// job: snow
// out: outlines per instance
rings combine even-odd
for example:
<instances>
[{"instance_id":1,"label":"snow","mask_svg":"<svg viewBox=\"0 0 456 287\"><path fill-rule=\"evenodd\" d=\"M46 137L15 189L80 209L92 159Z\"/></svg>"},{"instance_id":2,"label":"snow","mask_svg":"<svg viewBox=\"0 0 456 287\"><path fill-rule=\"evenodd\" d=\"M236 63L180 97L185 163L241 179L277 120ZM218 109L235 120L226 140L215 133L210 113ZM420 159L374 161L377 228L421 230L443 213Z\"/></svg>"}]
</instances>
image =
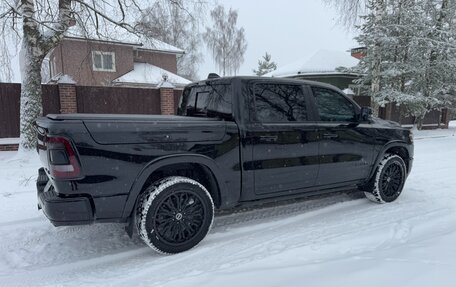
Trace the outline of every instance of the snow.
<instances>
[{"instance_id":1,"label":"snow","mask_svg":"<svg viewBox=\"0 0 456 287\"><path fill-rule=\"evenodd\" d=\"M355 93L352 89L348 88L344 89L343 92L347 95L355 95Z\"/></svg>"},{"instance_id":2,"label":"snow","mask_svg":"<svg viewBox=\"0 0 456 287\"><path fill-rule=\"evenodd\" d=\"M136 38L132 38L132 36L128 37L127 39L135 41L140 43L143 45L142 48L147 49L153 50L157 50L171 52L181 54L185 53L183 52L185 51L172 45L166 43L154 38L147 38L143 36L137 36L135 35Z\"/></svg>"},{"instance_id":3,"label":"snow","mask_svg":"<svg viewBox=\"0 0 456 287\"><path fill-rule=\"evenodd\" d=\"M0 240L2 244L0 251L0 286L222 286L449 286L453 286L456 267L456 193L454 187L456 183L456 122L452 122L450 130L415 131L415 162L401 197L394 203L382 205L373 203L355 193L341 193L276 204L269 204L259 208L246 208L217 213L212 231L200 245L187 252L171 256L163 256L155 253L136 236L131 241L125 233L121 224L104 224L54 228L36 208L35 178L39 163L35 153L16 156L16 152L0 152Z\"/></svg>"},{"instance_id":4,"label":"snow","mask_svg":"<svg viewBox=\"0 0 456 287\"><path fill-rule=\"evenodd\" d=\"M340 67L350 68L355 66L358 64L359 60L353 57L347 52L328 50L319 50L314 55L309 58L304 58L287 65L280 67L276 70L265 75L267 77L284 77L295 76L301 74L341 74L335 70Z\"/></svg>"},{"instance_id":5,"label":"snow","mask_svg":"<svg viewBox=\"0 0 456 287\"><path fill-rule=\"evenodd\" d=\"M184 50L174 46L166 43L154 38L145 37L142 35L137 35L129 32L119 27L111 27L111 31L106 35L102 34L96 35L86 35L82 32L81 32L77 26L73 26L65 33L66 37L74 38L82 40L88 40L86 39L106 41L120 42L137 46L139 45L143 49L153 50L172 53L179 54L183 54Z\"/></svg>"},{"instance_id":6,"label":"snow","mask_svg":"<svg viewBox=\"0 0 456 287\"><path fill-rule=\"evenodd\" d=\"M165 81L165 79L156 87L161 88L168 88L172 89L176 87L166 79Z\"/></svg>"},{"instance_id":7,"label":"snow","mask_svg":"<svg viewBox=\"0 0 456 287\"><path fill-rule=\"evenodd\" d=\"M153 65L146 63L134 63L134 69L131 71L112 81L115 85L116 83L127 84L141 84L152 85L156 86L162 83L164 78L163 76L167 77L167 81L171 83L176 86L180 86L181 87L191 83L190 81L173 73Z\"/></svg>"},{"instance_id":8,"label":"snow","mask_svg":"<svg viewBox=\"0 0 456 287\"><path fill-rule=\"evenodd\" d=\"M76 84L76 82L71 76L64 74L65 75L60 75L58 78L57 82L60 84Z\"/></svg>"},{"instance_id":9,"label":"snow","mask_svg":"<svg viewBox=\"0 0 456 287\"><path fill-rule=\"evenodd\" d=\"M20 140L20 138L0 138L0 145L6 145L15 144L19 144Z\"/></svg>"}]
</instances>

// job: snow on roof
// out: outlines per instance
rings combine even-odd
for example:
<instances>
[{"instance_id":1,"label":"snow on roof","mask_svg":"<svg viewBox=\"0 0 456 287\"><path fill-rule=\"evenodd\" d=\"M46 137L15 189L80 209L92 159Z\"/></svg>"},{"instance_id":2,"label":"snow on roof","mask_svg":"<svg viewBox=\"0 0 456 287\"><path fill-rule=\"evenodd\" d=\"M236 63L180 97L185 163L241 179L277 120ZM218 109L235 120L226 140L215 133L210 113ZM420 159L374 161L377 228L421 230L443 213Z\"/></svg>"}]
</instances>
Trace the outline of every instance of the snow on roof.
<instances>
[{"instance_id":1,"label":"snow on roof","mask_svg":"<svg viewBox=\"0 0 456 287\"><path fill-rule=\"evenodd\" d=\"M173 73L153 65L145 63L134 63L134 69L131 71L112 81L115 85L117 83L138 85L142 84L158 86L164 81L164 76L167 77L167 81L177 87L182 87L190 83L190 81Z\"/></svg>"},{"instance_id":2,"label":"snow on roof","mask_svg":"<svg viewBox=\"0 0 456 287\"><path fill-rule=\"evenodd\" d=\"M71 76L64 74L63 75L59 75L58 79L57 80L58 83L63 84L76 84L76 82Z\"/></svg>"},{"instance_id":3,"label":"snow on roof","mask_svg":"<svg viewBox=\"0 0 456 287\"><path fill-rule=\"evenodd\" d=\"M349 54L345 52L329 50L320 50L309 58L302 59L288 65L281 67L276 70L265 75L269 77L282 77L293 76L301 74L318 74L339 73L335 70L340 67L350 68L355 66L358 64L359 60L353 57Z\"/></svg>"},{"instance_id":4,"label":"snow on roof","mask_svg":"<svg viewBox=\"0 0 456 287\"><path fill-rule=\"evenodd\" d=\"M164 78L162 82L156 87L161 88L175 88L175 86L167 80L167 77L166 79Z\"/></svg>"},{"instance_id":5,"label":"snow on roof","mask_svg":"<svg viewBox=\"0 0 456 287\"><path fill-rule=\"evenodd\" d=\"M4 145L19 144L20 140L20 138L0 138L0 145Z\"/></svg>"},{"instance_id":6,"label":"snow on roof","mask_svg":"<svg viewBox=\"0 0 456 287\"><path fill-rule=\"evenodd\" d=\"M70 75L60 73L54 76L45 83L50 83L67 84L75 84L77 83Z\"/></svg>"},{"instance_id":7,"label":"snow on roof","mask_svg":"<svg viewBox=\"0 0 456 287\"><path fill-rule=\"evenodd\" d=\"M147 38L143 36L139 36L138 38L137 36L138 41L143 45L142 48L144 49L157 50L171 52L181 54L183 54L185 51L176 47L156 39L152 38Z\"/></svg>"},{"instance_id":8,"label":"snow on roof","mask_svg":"<svg viewBox=\"0 0 456 287\"><path fill-rule=\"evenodd\" d=\"M352 89L348 88L344 89L343 92L347 95L355 95L355 93Z\"/></svg>"},{"instance_id":9,"label":"snow on roof","mask_svg":"<svg viewBox=\"0 0 456 287\"><path fill-rule=\"evenodd\" d=\"M75 26L70 28L65 34L66 38L71 38L83 40L103 41L123 44L137 46L142 49L152 50L173 53L178 54L182 54L186 52L181 49L154 38L146 37L142 35L137 35L129 32L124 29L118 28L113 28L113 31L109 33L109 36L103 34L95 35L87 35Z\"/></svg>"}]
</instances>

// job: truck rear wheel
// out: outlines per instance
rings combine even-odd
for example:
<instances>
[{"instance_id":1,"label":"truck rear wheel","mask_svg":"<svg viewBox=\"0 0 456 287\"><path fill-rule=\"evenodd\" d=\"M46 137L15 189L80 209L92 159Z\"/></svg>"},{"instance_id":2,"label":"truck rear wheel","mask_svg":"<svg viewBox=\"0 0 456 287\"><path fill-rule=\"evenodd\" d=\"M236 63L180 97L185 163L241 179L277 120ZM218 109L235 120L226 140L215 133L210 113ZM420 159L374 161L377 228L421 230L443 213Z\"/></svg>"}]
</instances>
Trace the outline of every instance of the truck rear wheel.
<instances>
[{"instance_id":1,"label":"truck rear wheel","mask_svg":"<svg viewBox=\"0 0 456 287\"><path fill-rule=\"evenodd\" d=\"M369 183L364 189L366 197L372 201L378 203L386 203L391 202L397 199L401 193L406 179L406 166L403 159L399 156L394 154L386 154L379 164L373 177Z\"/></svg>"},{"instance_id":2,"label":"truck rear wheel","mask_svg":"<svg viewBox=\"0 0 456 287\"><path fill-rule=\"evenodd\" d=\"M214 217L214 205L211 196L205 187L196 181L189 178L176 176L163 179L153 184L146 190L138 204L136 212L136 224L139 234L143 241L153 249L164 254L172 254L182 252L190 249L198 244L208 233L212 225Z\"/></svg>"}]
</instances>

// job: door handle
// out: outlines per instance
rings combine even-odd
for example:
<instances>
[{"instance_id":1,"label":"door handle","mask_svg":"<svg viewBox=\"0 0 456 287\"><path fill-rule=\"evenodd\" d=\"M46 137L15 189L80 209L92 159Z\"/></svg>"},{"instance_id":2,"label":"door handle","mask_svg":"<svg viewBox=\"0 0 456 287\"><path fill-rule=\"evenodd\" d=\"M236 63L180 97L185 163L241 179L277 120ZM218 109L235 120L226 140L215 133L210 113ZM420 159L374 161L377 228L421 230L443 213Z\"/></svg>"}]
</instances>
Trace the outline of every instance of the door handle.
<instances>
[{"instance_id":1,"label":"door handle","mask_svg":"<svg viewBox=\"0 0 456 287\"><path fill-rule=\"evenodd\" d=\"M278 140L278 136L260 136L260 140L266 142L276 142Z\"/></svg>"},{"instance_id":2,"label":"door handle","mask_svg":"<svg viewBox=\"0 0 456 287\"><path fill-rule=\"evenodd\" d=\"M324 133L323 136L324 139L334 139L339 137L338 134L330 133Z\"/></svg>"}]
</instances>

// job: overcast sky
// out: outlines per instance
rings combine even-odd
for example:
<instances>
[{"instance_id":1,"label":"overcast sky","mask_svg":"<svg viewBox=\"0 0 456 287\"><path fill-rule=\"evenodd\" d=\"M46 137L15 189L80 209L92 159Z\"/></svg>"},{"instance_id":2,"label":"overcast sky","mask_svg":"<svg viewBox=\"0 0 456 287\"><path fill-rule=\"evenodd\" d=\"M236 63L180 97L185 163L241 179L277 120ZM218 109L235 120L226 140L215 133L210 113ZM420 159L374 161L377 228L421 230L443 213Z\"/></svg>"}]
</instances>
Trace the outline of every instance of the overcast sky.
<instances>
[{"instance_id":1,"label":"overcast sky","mask_svg":"<svg viewBox=\"0 0 456 287\"><path fill-rule=\"evenodd\" d=\"M345 51L356 46L356 41L352 39L355 35L354 32L349 32L337 22L337 14L335 9L325 4L323 0L268 0L258 1L236 0L224 0L220 2L227 8L231 7L238 10L238 27L244 27L248 44L245 60L238 73L242 75L253 75L252 69L257 68L257 62L266 51L272 55L272 59L281 67L300 59L309 57L321 49ZM218 72L210 53L205 51L205 63L200 66L200 77L205 78L209 72Z\"/></svg>"},{"instance_id":2,"label":"overcast sky","mask_svg":"<svg viewBox=\"0 0 456 287\"><path fill-rule=\"evenodd\" d=\"M238 10L238 27L244 27L248 44L245 60L238 74L243 75L253 75L252 69L257 68L257 61L263 56L266 51L271 54L273 59L280 67L301 59L310 57L320 49L324 49L344 51L356 46L356 41L353 40L354 32L347 32L345 28L337 23L337 15L335 9L326 5L323 0L265 0L259 1L237 0L225 0L220 1L227 9L232 8ZM205 78L211 72L218 72L210 53L204 48L204 62L200 67L199 78ZM18 58L12 59L15 72L14 82L20 82Z\"/></svg>"}]
</instances>

